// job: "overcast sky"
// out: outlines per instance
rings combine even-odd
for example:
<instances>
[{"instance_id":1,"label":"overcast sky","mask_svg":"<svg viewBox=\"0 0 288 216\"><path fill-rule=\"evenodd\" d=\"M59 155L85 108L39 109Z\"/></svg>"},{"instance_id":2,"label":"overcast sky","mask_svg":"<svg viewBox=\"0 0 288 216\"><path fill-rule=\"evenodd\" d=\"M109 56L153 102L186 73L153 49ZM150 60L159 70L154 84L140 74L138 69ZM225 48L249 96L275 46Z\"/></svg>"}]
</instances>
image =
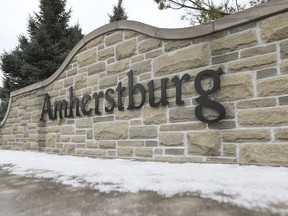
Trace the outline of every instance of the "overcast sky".
<instances>
[{"instance_id":1,"label":"overcast sky","mask_svg":"<svg viewBox=\"0 0 288 216\"><path fill-rule=\"evenodd\" d=\"M21 34L27 34L27 23L29 15L33 15L33 12L39 12L39 0L7 0L1 1L0 14L0 55L5 51L3 50L10 51L19 43L17 37ZM129 20L135 20L158 27L165 28L178 28L190 26L188 21L181 20L181 15L185 13L180 10L168 10L162 11L158 10L157 5L153 0L123 0L124 6L129 17ZM107 13L112 13L113 5L117 4L118 0L67 0L67 9L72 8L72 16L70 20L70 24L74 24L78 22L82 28L84 34L87 34L101 26L108 23L108 17ZM2 74L0 70L0 79ZM214 0L217 1L221 0ZM248 0L241 0L244 1Z\"/></svg>"},{"instance_id":2,"label":"overcast sky","mask_svg":"<svg viewBox=\"0 0 288 216\"><path fill-rule=\"evenodd\" d=\"M0 55L5 51L3 50L10 51L19 43L17 37L21 34L27 34L27 22L29 15L33 15L33 12L39 12L39 0L8 0L6 1L1 1L0 14ZM158 27L173 28L179 28L189 26L189 22L180 20L182 13L184 12L171 10L161 11L158 10L157 5L153 0L124 0L123 3L130 20L135 20ZM70 20L70 24L74 24L78 22L82 28L82 33L87 34L101 26L109 23L107 13L112 13L113 5L117 4L118 0L67 0L67 9L72 8L72 16ZM0 70L0 78L2 74Z\"/></svg>"},{"instance_id":3,"label":"overcast sky","mask_svg":"<svg viewBox=\"0 0 288 216\"><path fill-rule=\"evenodd\" d=\"M18 43L17 38L22 33L26 34L27 25L27 21L29 14L33 15L33 11L38 12L39 0L9 0L7 1L2 1L0 9L0 27L1 31L0 38L0 50L1 54L5 50L9 51L15 47ZM130 20L134 20L146 23L157 27L178 28L189 26L188 21L181 21L180 19L183 12L170 10L162 11L158 11L157 4L150 0L124 0L123 3ZM86 34L103 25L108 23L108 17L107 13L112 13L113 4L117 4L118 0L105 0L101 1L97 0L67 0L67 9L71 7L73 11L70 21L71 25L79 22L83 30L83 33Z\"/></svg>"}]
</instances>

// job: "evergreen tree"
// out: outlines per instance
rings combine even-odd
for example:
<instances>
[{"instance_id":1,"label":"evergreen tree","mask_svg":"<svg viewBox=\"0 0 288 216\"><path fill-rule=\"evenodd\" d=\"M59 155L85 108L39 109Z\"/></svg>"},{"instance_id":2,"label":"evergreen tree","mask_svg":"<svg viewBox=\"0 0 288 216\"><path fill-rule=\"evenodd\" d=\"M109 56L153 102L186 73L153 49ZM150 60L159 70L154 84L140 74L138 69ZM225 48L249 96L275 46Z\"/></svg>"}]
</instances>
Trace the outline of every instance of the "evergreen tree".
<instances>
[{"instance_id":1,"label":"evergreen tree","mask_svg":"<svg viewBox=\"0 0 288 216\"><path fill-rule=\"evenodd\" d=\"M82 37L81 29L78 24L71 27L68 26L68 22L70 18L71 10L65 11L66 0L40 0L40 13L34 13L34 16L29 16L28 25L28 36L20 35L18 39L19 43L13 51L9 52L4 52L0 58L0 67L4 74L3 87L0 88L1 105L0 110L0 119L2 119L6 111L6 108L8 104L10 92L45 79L52 75L57 70L71 50Z\"/></svg>"},{"instance_id":2,"label":"evergreen tree","mask_svg":"<svg viewBox=\"0 0 288 216\"><path fill-rule=\"evenodd\" d=\"M109 23L121 20L127 20L128 18L128 16L126 12L125 13L125 8L123 8L122 4L123 0L118 0L118 5L116 6L115 4L113 7L113 13L112 15L108 14L109 18L109 22L111 22Z\"/></svg>"}]
</instances>

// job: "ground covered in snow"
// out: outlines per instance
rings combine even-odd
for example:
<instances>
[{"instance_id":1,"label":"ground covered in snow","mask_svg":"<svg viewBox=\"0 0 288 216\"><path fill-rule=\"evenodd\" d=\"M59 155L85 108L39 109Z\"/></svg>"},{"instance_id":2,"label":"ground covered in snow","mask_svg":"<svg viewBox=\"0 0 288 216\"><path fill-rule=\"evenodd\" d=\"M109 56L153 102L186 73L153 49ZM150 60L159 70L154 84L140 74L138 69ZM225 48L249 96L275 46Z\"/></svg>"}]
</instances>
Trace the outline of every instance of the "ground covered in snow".
<instances>
[{"instance_id":1,"label":"ground covered in snow","mask_svg":"<svg viewBox=\"0 0 288 216\"><path fill-rule=\"evenodd\" d=\"M78 187L85 186L104 192L109 192L114 191L135 193L141 191L153 191L165 196L172 196L177 194L188 193L199 195L204 198L210 198L220 202L227 202L250 209L257 208L266 209L284 212L288 211L288 168L282 167L268 167L248 166L213 164L194 164L188 163L180 164L176 164L156 162L143 162L119 159L96 159L81 157L69 156L49 155L44 153L30 152L6 151L0 150L0 167L14 174L25 176L40 178L48 178L60 183Z\"/></svg>"}]
</instances>

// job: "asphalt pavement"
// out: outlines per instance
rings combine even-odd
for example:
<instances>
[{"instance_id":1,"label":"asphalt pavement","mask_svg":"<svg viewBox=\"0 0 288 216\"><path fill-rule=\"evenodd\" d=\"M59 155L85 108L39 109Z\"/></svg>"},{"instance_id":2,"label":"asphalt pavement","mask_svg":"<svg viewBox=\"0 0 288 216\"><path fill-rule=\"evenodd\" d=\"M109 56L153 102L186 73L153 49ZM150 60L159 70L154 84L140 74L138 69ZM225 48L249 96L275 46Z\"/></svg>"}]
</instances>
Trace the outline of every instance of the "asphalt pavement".
<instances>
[{"instance_id":1,"label":"asphalt pavement","mask_svg":"<svg viewBox=\"0 0 288 216\"><path fill-rule=\"evenodd\" d=\"M80 188L67 186L53 182L48 179L40 179L11 175L7 172L0 169L0 216L45 216L49 215L58 216L90 216L107 215L160 216L175 216L179 215L188 216L226 216L230 215L237 216L258 216L279 215L281 214L274 214L268 210L259 210L261 209L250 210L242 208L229 204L219 203L210 199L204 199L197 196L187 194L174 196L169 198L161 196L153 192L127 193L111 192L113 193L102 193L90 188Z\"/></svg>"}]
</instances>

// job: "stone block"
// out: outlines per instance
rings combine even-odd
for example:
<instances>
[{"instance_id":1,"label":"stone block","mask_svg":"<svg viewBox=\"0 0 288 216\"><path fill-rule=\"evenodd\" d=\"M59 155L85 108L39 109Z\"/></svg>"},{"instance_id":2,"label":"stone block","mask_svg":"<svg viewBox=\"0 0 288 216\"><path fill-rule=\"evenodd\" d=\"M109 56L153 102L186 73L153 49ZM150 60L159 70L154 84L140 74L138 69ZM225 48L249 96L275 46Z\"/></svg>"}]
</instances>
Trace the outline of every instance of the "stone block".
<instances>
[{"instance_id":1,"label":"stone block","mask_svg":"<svg viewBox=\"0 0 288 216\"><path fill-rule=\"evenodd\" d=\"M97 123L104 122L114 121L115 120L114 116L110 115L111 116L106 116L94 117L93 119L93 123Z\"/></svg>"},{"instance_id":2,"label":"stone block","mask_svg":"<svg viewBox=\"0 0 288 216\"><path fill-rule=\"evenodd\" d=\"M138 157L151 158L153 155L153 150L150 148L136 148L135 151L135 156Z\"/></svg>"},{"instance_id":3,"label":"stone block","mask_svg":"<svg viewBox=\"0 0 288 216\"><path fill-rule=\"evenodd\" d=\"M145 40L144 40L139 44L138 49L140 54L143 53L159 48L161 45L161 40L157 39L154 39L150 38Z\"/></svg>"},{"instance_id":4,"label":"stone block","mask_svg":"<svg viewBox=\"0 0 288 216\"><path fill-rule=\"evenodd\" d=\"M206 128L206 124L204 123L183 123L181 124L175 124L161 125L160 127L160 131L186 131L197 130L201 130Z\"/></svg>"},{"instance_id":5,"label":"stone block","mask_svg":"<svg viewBox=\"0 0 288 216\"><path fill-rule=\"evenodd\" d=\"M61 137L60 141L63 142L67 142L65 143L70 142L70 138L72 137L68 136L65 136L61 135Z\"/></svg>"},{"instance_id":6,"label":"stone block","mask_svg":"<svg viewBox=\"0 0 288 216\"><path fill-rule=\"evenodd\" d=\"M210 42L209 43L214 40L217 39L224 37L227 35L228 35L228 31L222 31L212 34L202 36L192 39L192 44L197 44L206 42ZM208 24L207 28L209 26ZM213 28L212 25L211 27Z\"/></svg>"},{"instance_id":7,"label":"stone block","mask_svg":"<svg viewBox=\"0 0 288 216\"><path fill-rule=\"evenodd\" d=\"M76 149L76 153L74 154L81 156L97 157L96 158L100 157L102 158L107 156L107 152L106 150L94 149Z\"/></svg>"},{"instance_id":8,"label":"stone block","mask_svg":"<svg viewBox=\"0 0 288 216\"><path fill-rule=\"evenodd\" d=\"M281 126L288 125L288 118L285 118L285 116L288 116L288 108L286 107L278 107L276 108L266 108L249 110L245 110L239 111L238 116L238 122L240 126L253 126L253 127L257 126L261 127L266 126L264 127L277 126Z\"/></svg>"},{"instance_id":9,"label":"stone block","mask_svg":"<svg viewBox=\"0 0 288 216\"><path fill-rule=\"evenodd\" d=\"M247 99L253 97L253 92L252 77L250 73L239 73L235 74L225 74L220 77L221 82L220 87L214 94L214 96L215 100L220 101L232 101L242 99Z\"/></svg>"},{"instance_id":10,"label":"stone block","mask_svg":"<svg viewBox=\"0 0 288 216\"><path fill-rule=\"evenodd\" d=\"M76 122L76 128L92 128L92 122L91 118L86 118L84 119L77 119Z\"/></svg>"},{"instance_id":11,"label":"stone block","mask_svg":"<svg viewBox=\"0 0 288 216\"><path fill-rule=\"evenodd\" d=\"M74 135L75 133L75 127L71 125L67 126L62 126L61 134L64 135Z\"/></svg>"},{"instance_id":12,"label":"stone block","mask_svg":"<svg viewBox=\"0 0 288 216\"><path fill-rule=\"evenodd\" d=\"M184 149L165 149L165 155L184 155Z\"/></svg>"},{"instance_id":13,"label":"stone block","mask_svg":"<svg viewBox=\"0 0 288 216\"><path fill-rule=\"evenodd\" d=\"M116 59L119 60L123 59L128 58L136 54L136 39L130 39L132 40L122 42L122 43L117 45L116 48Z\"/></svg>"},{"instance_id":14,"label":"stone block","mask_svg":"<svg viewBox=\"0 0 288 216\"><path fill-rule=\"evenodd\" d=\"M171 109L169 112L169 121L174 123L177 122L182 122L193 121L197 120L196 115L195 117L195 112L194 107L177 107L179 108Z\"/></svg>"},{"instance_id":15,"label":"stone block","mask_svg":"<svg viewBox=\"0 0 288 216\"><path fill-rule=\"evenodd\" d=\"M64 79L64 88L71 87L69 86L73 86L74 82L74 77L71 77Z\"/></svg>"},{"instance_id":16,"label":"stone block","mask_svg":"<svg viewBox=\"0 0 288 216\"><path fill-rule=\"evenodd\" d=\"M106 60L114 56L114 47L110 47L99 51L98 54L98 61L101 61Z\"/></svg>"},{"instance_id":17,"label":"stone block","mask_svg":"<svg viewBox=\"0 0 288 216\"><path fill-rule=\"evenodd\" d=\"M280 53L281 59L288 59L288 41L284 41L280 43Z\"/></svg>"},{"instance_id":18,"label":"stone block","mask_svg":"<svg viewBox=\"0 0 288 216\"><path fill-rule=\"evenodd\" d=\"M190 132L187 134L188 148L188 152L189 154L207 156L219 156L221 153L221 139L220 132L216 131L205 131L201 132Z\"/></svg>"},{"instance_id":19,"label":"stone block","mask_svg":"<svg viewBox=\"0 0 288 216\"><path fill-rule=\"evenodd\" d=\"M145 58L144 54L140 55L132 56L130 59L130 60L132 64L136 62L143 61Z\"/></svg>"},{"instance_id":20,"label":"stone block","mask_svg":"<svg viewBox=\"0 0 288 216\"><path fill-rule=\"evenodd\" d=\"M137 110L136 109L132 110L122 110L124 111L115 110L114 115L115 113L115 118L118 120L128 120L138 118L140 118L142 114L141 110Z\"/></svg>"},{"instance_id":21,"label":"stone block","mask_svg":"<svg viewBox=\"0 0 288 216\"><path fill-rule=\"evenodd\" d=\"M138 41L140 42L144 40L146 40L152 38L148 36L143 34L140 34L138 37Z\"/></svg>"},{"instance_id":22,"label":"stone block","mask_svg":"<svg viewBox=\"0 0 288 216\"><path fill-rule=\"evenodd\" d=\"M288 140L288 128L277 128L277 130L276 128L274 132L275 140L278 141L283 141L287 142Z\"/></svg>"},{"instance_id":23,"label":"stone block","mask_svg":"<svg viewBox=\"0 0 288 216\"><path fill-rule=\"evenodd\" d=\"M126 140L128 141L118 141L117 143L119 148L120 147L143 147L144 145L144 141L130 141Z\"/></svg>"},{"instance_id":24,"label":"stone block","mask_svg":"<svg viewBox=\"0 0 288 216\"><path fill-rule=\"evenodd\" d=\"M157 127L155 126L143 126L141 127L130 127L129 131L129 135L130 139L152 139L157 137Z\"/></svg>"},{"instance_id":25,"label":"stone block","mask_svg":"<svg viewBox=\"0 0 288 216\"><path fill-rule=\"evenodd\" d=\"M117 149L117 155L120 157L133 157L134 152L133 148L120 147L118 148Z\"/></svg>"},{"instance_id":26,"label":"stone block","mask_svg":"<svg viewBox=\"0 0 288 216\"><path fill-rule=\"evenodd\" d=\"M239 54L237 53L239 52L233 52L235 53L231 53L218 56L212 58L212 64L215 64L224 63L238 59Z\"/></svg>"},{"instance_id":27,"label":"stone block","mask_svg":"<svg viewBox=\"0 0 288 216\"><path fill-rule=\"evenodd\" d=\"M76 143L85 143L86 139L86 136L80 136L76 135L78 136L72 136L71 138L71 142Z\"/></svg>"},{"instance_id":28,"label":"stone block","mask_svg":"<svg viewBox=\"0 0 288 216\"><path fill-rule=\"evenodd\" d=\"M113 75L115 75L122 72L126 72L126 71L128 72L130 66L129 61L130 60L124 60L117 62L113 64L108 65L107 68L107 74L108 76Z\"/></svg>"},{"instance_id":29,"label":"stone block","mask_svg":"<svg viewBox=\"0 0 288 216\"><path fill-rule=\"evenodd\" d=\"M209 49L207 44L200 44L184 49L180 50L172 54L169 54L163 55L155 59L154 60L154 72L155 76L162 76L184 71L190 69L201 67L208 65L209 61Z\"/></svg>"},{"instance_id":30,"label":"stone block","mask_svg":"<svg viewBox=\"0 0 288 216\"><path fill-rule=\"evenodd\" d=\"M102 45L98 46L97 50L99 51L104 49L105 47L105 45L104 44L100 44Z\"/></svg>"},{"instance_id":31,"label":"stone block","mask_svg":"<svg viewBox=\"0 0 288 216\"><path fill-rule=\"evenodd\" d=\"M223 155L229 157L235 157L237 154L237 146L232 144L227 144L223 145Z\"/></svg>"},{"instance_id":32,"label":"stone block","mask_svg":"<svg viewBox=\"0 0 288 216\"><path fill-rule=\"evenodd\" d=\"M33 150L35 151L38 150L39 146L37 142L31 142L30 145L30 150L34 151ZM1 143L0 145L1 146ZM1 148L2 147L0 147L0 148Z\"/></svg>"},{"instance_id":33,"label":"stone block","mask_svg":"<svg viewBox=\"0 0 288 216\"><path fill-rule=\"evenodd\" d=\"M140 74L139 79L139 81L147 80L151 78L152 77L152 73L151 72L147 72L147 73Z\"/></svg>"},{"instance_id":34,"label":"stone block","mask_svg":"<svg viewBox=\"0 0 288 216\"><path fill-rule=\"evenodd\" d=\"M80 148L84 149L82 148L86 148L86 144L82 143L77 143L76 146L76 148L80 149Z\"/></svg>"},{"instance_id":35,"label":"stone block","mask_svg":"<svg viewBox=\"0 0 288 216\"><path fill-rule=\"evenodd\" d=\"M262 99L256 99L250 100L240 101L236 103L236 107L239 109L248 109L255 108L268 107L272 107L277 105L277 103L276 98L266 98Z\"/></svg>"},{"instance_id":36,"label":"stone block","mask_svg":"<svg viewBox=\"0 0 288 216\"><path fill-rule=\"evenodd\" d=\"M116 158L117 157L116 152L116 150L108 150L108 157Z\"/></svg>"},{"instance_id":37,"label":"stone block","mask_svg":"<svg viewBox=\"0 0 288 216\"><path fill-rule=\"evenodd\" d=\"M237 158L235 157L216 157L212 156L214 157L206 157L205 163L206 162L210 163L225 164L236 164L237 162Z\"/></svg>"},{"instance_id":38,"label":"stone block","mask_svg":"<svg viewBox=\"0 0 288 216\"><path fill-rule=\"evenodd\" d=\"M288 34L288 27L287 22L288 24L288 14L287 12L276 16L271 17L266 19L261 22L260 23L261 39L266 42L270 42L279 40L284 39L286 39Z\"/></svg>"},{"instance_id":39,"label":"stone block","mask_svg":"<svg viewBox=\"0 0 288 216\"><path fill-rule=\"evenodd\" d=\"M97 86L98 84L99 78L98 74L94 74L96 75L92 75L88 77L88 84L87 82L88 86L92 87L93 86Z\"/></svg>"},{"instance_id":40,"label":"stone block","mask_svg":"<svg viewBox=\"0 0 288 216\"><path fill-rule=\"evenodd\" d=\"M276 52L276 44L269 44L269 45L253 47L253 48L246 49L242 51L241 52L241 58L251 57L253 56L267 54L267 53Z\"/></svg>"},{"instance_id":41,"label":"stone block","mask_svg":"<svg viewBox=\"0 0 288 216\"><path fill-rule=\"evenodd\" d=\"M288 145L286 144L242 144L244 145L240 145L240 152L239 154L240 164L252 164L271 165L275 165L280 166L282 165L287 166L288 162Z\"/></svg>"},{"instance_id":42,"label":"stone block","mask_svg":"<svg viewBox=\"0 0 288 216\"><path fill-rule=\"evenodd\" d=\"M108 59L107 62L108 65L114 63L116 61L115 57L112 57Z\"/></svg>"},{"instance_id":43,"label":"stone block","mask_svg":"<svg viewBox=\"0 0 288 216\"><path fill-rule=\"evenodd\" d=\"M87 87L87 73L83 73L75 76L75 81L74 88L77 89L81 89Z\"/></svg>"},{"instance_id":44,"label":"stone block","mask_svg":"<svg viewBox=\"0 0 288 216\"><path fill-rule=\"evenodd\" d=\"M100 124L95 124L94 127L94 135L95 139L100 140L116 140L127 139L128 137L128 123L124 122L103 122Z\"/></svg>"},{"instance_id":45,"label":"stone block","mask_svg":"<svg viewBox=\"0 0 288 216\"><path fill-rule=\"evenodd\" d=\"M283 96L285 97L279 97L279 105L283 106L284 105L288 105L288 96Z\"/></svg>"},{"instance_id":46,"label":"stone block","mask_svg":"<svg viewBox=\"0 0 288 216\"><path fill-rule=\"evenodd\" d=\"M186 47L190 45L191 45L191 41L189 40L186 40L182 41L170 41L164 44L164 48L165 52L170 52L175 50L180 49L184 47Z\"/></svg>"},{"instance_id":47,"label":"stone block","mask_svg":"<svg viewBox=\"0 0 288 216\"><path fill-rule=\"evenodd\" d=\"M111 46L122 41L123 39L123 32L119 31L117 32L116 32L107 36L106 37L105 42L107 47L110 46Z\"/></svg>"},{"instance_id":48,"label":"stone block","mask_svg":"<svg viewBox=\"0 0 288 216\"><path fill-rule=\"evenodd\" d=\"M82 53L77 56L78 67L80 68L86 66L90 65L94 63L96 63L97 57L96 49L94 48L91 49Z\"/></svg>"},{"instance_id":49,"label":"stone block","mask_svg":"<svg viewBox=\"0 0 288 216\"><path fill-rule=\"evenodd\" d=\"M143 123L147 125L153 124L157 124L157 125L162 123L166 123L167 122L166 109L167 111L166 107L161 106L156 108L152 107L148 105L146 105L143 110Z\"/></svg>"},{"instance_id":50,"label":"stone block","mask_svg":"<svg viewBox=\"0 0 288 216\"><path fill-rule=\"evenodd\" d=\"M158 145L158 141L145 141L145 146L148 147L157 147Z\"/></svg>"},{"instance_id":51,"label":"stone block","mask_svg":"<svg viewBox=\"0 0 288 216\"><path fill-rule=\"evenodd\" d=\"M209 129L218 129L216 130L231 129L236 128L236 124L235 121L218 121L220 122L209 123L208 125Z\"/></svg>"},{"instance_id":52,"label":"stone block","mask_svg":"<svg viewBox=\"0 0 288 216\"><path fill-rule=\"evenodd\" d=\"M76 148L75 144L65 144L64 147L63 152L64 154L73 155L75 154L75 150Z\"/></svg>"},{"instance_id":53,"label":"stone block","mask_svg":"<svg viewBox=\"0 0 288 216\"><path fill-rule=\"evenodd\" d=\"M95 74L97 74L101 72L105 71L106 67L106 66L105 62L99 62L95 64L93 64L88 66L88 74L89 76Z\"/></svg>"},{"instance_id":54,"label":"stone block","mask_svg":"<svg viewBox=\"0 0 288 216\"><path fill-rule=\"evenodd\" d=\"M203 115L208 119L211 120L218 118L219 114L220 113L216 110L208 107L203 107L202 110ZM226 104L221 104L224 106L226 114L225 115L225 119L231 119L235 118L235 111L234 104L230 103L224 103Z\"/></svg>"},{"instance_id":55,"label":"stone block","mask_svg":"<svg viewBox=\"0 0 288 216\"><path fill-rule=\"evenodd\" d=\"M145 54L145 59L155 58L163 54L163 50L161 49L157 49L159 50L154 50L149 52Z\"/></svg>"},{"instance_id":56,"label":"stone block","mask_svg":"<svg viewBox=\"0 0 288 216\"><path fill-rule=\"evenodd\" d=\"M12 150L23 151L25 150L25 145L22 143L13 143L12 146ZM44 144L46 143L39 143L39 145ZM45 147L47 146L42 146Z\"/></svg>"},{"instance_id":57,"label":"stone block","mask_svg":"<svg viewBox=\"0 0 288 216\"><path fill-rule=\"evenodd\" d=\"M264 129L249 129L241 130L243 129L238 129L236 130L227 130L222 132L222 138L224 142L236 143L253 142L266 142L271 140L271 134L270 130Z\"/></svg>"},{"instance_id":58,"label":"stone block","mask_svg":"<svg viewBox=\"0 0 288 216\"><path fill-rule=\"evenodd\" d=\"M132 74L137 75L147 72L150 72L152 70L151 61L152 60L145 60L147 61L143 61L135 63L131 65L131 69L132 69L134 73Z\"/></svg>"},{"instance_id":59,"label":"stone block","mask_svg":"<svg viewBox=\"0 0 288 216\"><path fill-rule=\"evenodd\" d=\"M94 39L87 44L87 48L89 49L97 46L103 43L104 35L102 35Z\"/></svg>"},{"instance_id":60,"label":"stone block","mask_svg":"<svg viewBox=\"0 0 288 216\"><path fill-rule=\"evenodd\" d=\"M256 22L252 22L252 23L245 24L240 26L234 27L231 29L230 28L230 33L233 34L237 33L251 29L256 28Z\"/></svg>"},{"instance_id":61,"label":"stone block","mask_svg":"<svg viewBox=\"0 0 288 216\"><path fill-rule=\"evenodd\" d=\"M161 148L155 148L154 150L154 154L157 155L163 155L164 154L164 150Z\"/></svg>"},{"instance_id":62,"label":"stone block","mask_svg":"<svg viewBox=\"0 0 288 216\"><path fill-rule=\"evenodd\" d=\"M211 46L211 51L213 55L224 54L222 53L229 52L248 47L257 43L257 36L255 31L254 30L250 30L248 31L242 32L238 34L230 34L228 35L212 41Z\"/></svg>"},{"instance_id":63,"label":"stone block","mask_svg":"<svg viewBox=\"0 0 288 216\"><path fill-rule=\"evenodd\" d=\"M275 68L270 68L266 69L258 70L257 73L256 77L257 79L261 79L274 76L277 75L277 69Z\"/></svg>"},{"instance_id":64,"label":"stone block","mask_svg":"<svg viewBox=\"0 0 288 216\"><path fill-rule=\"evenodd\" d=\"M139 35L139 33L134 31L124 31L125 39L129 39L134 37L138 37Z\"/></svg>"},{"instance_id":65,"label":"stone block","mask_svg":"<svg viewBox=\"0 0 288 216\"><path fill-rule=\"evenodd\" d=\"M86 135L87 131L85 130L76 130L76 135Z\"/></svg>"},{"instance_id":66,"label":"stone block","mask_svg":"<svg viewBox=\"0 0 288 216\"><path fill-rule=\"evenodd\" d=\"M282 61L280 67L281 74L288 74L288 60L284 61Z\"/></svg>"},{"instance_id":67,"label":"stone block","mask_svg":"<svg viewBox=\"0 0 288 216\"><path fill-rule=\"evenodd\" d=\"M269 54L257 56L252 57L230 62L228 64L228 72L232 73L237 72L247 71L251 71L265 68L270 67L276 66L277 59L277 55L273 53L271 54Z\"/></svg>"},{"instance_id":68,"label":"stone block","mask_svg":"<svg viewBox=\"0 0 288 216\"><path fill-rule=\"evenodd\" d=\"M54 90L59 90L63 89L64 85L64 84L63 80L58 80L60 81L55 81L54 84Z\"/></svg>"},{"instance_id":69,"label":"stone block","mask_svg":"<svg viewBox=\"0 0 288 216\"><path fill-rule=\"evenodd\" d=\"M165 156L160 155L162 156L155 156L154 160L163 162L167 162L182 163L203 163L205 158L205 157L192 156L186 157L188 156L184 156L178 157L165 155Z\"/></svg>"},{"instance_id":70,"label":"stone block","mask_svg":"<svg viewBox=\"0 0 288 216\"><path fill-rule=\"evenodd\" d=\"M47 144L47 148L48 147L52 148L55 147L56 143L56 134L47 134L46 138L47 142L46 140Z\"/></svg>"},{"instance_id":71,"label":"stone block","mask_svg":"<svg viewBox=\"0 0 288 216\"><path fill-rule=\"evenodd\" d=\"M184 144L183 137L183 133L177 133L173 132L175 133L160 133L159 138L160 145L167 146L180 146Z\"/></svg>"},{"instance_id":72,"label":"stone block","mask_svg":"<svg viewBox=\"0 0 288 216\"><path fill-rule=\"evenodd\" d=\"M67 72L67 77L69 77L73 76L77 74L77 68L71 68L73 69L69 69Z\"/></svg>"},{"instance_id":73,"label":"stone block","mask_svg":"<svg viewBox=\"0 0 288 216\"><path fill-rule=\"evenodd\" d=\"M86 147L89 148L98 148L99 146L97 141L87 141L86 143Z\"/></svg>"},{"instance_id":74,"label":"stone block","mask_svg":"<svg viewBox=\"0 0 288 216\"><path fill-rule=\"evenodd\" d=\"M101 89L110 88L114 88L117 84L117 76L115 75L113 76L105 77L100 79L99 82L99 88Z\"/></svg>"},{"instance_id":75,"label":"stone block","mask_svg":"<svg viewBox=\"0 0 288 216\"><path fill-rule=\"evenodd\" d=\"M116 141L99 141L98 144L100 149L115 149L116 147Z\"/></svg>"},{"instance_id":76,"label":"stone block","mask_svg":"<svg viewBox=\"0 0 288 216\"><path fill-rule=\"evenodd\" d=\"M13 128L9 127L7 128L1 128L1 135L4 134L2 135L9 134L13 134Z\"/></svg>"},{"instance_id":77,"label":"stone block","mask_svg":"<svg viewBox=\"0 0 288 216\"><path fill-rule=\"evenodd\" d=\"M257 95L260 96L277 96L285 94L288 94L288 88L287 84L288 80L288 75L284 75L286 76L278 76L266 79L260 80L257 81Z\"/></svg>"}]
</instances>

